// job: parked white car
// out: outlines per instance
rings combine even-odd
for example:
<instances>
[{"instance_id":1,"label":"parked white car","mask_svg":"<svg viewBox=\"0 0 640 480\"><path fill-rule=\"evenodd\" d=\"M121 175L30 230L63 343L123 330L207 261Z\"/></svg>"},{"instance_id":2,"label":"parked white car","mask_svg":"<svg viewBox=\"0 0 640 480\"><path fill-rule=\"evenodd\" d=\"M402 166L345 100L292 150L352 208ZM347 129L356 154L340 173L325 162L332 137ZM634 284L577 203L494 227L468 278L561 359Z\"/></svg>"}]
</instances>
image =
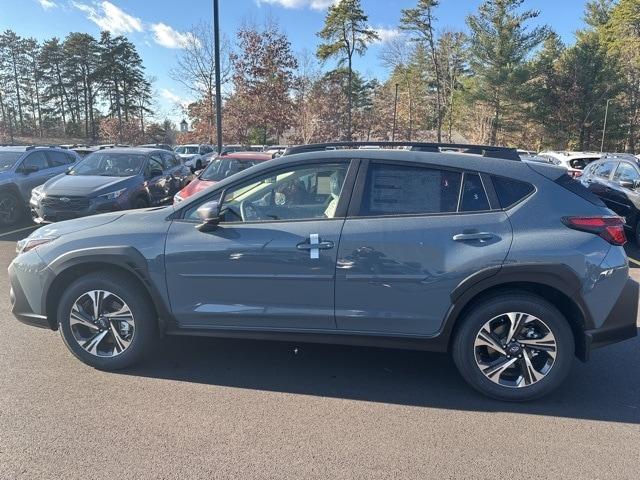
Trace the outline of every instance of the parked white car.
<instances>
[{"instance_id":1,"label":"parked white car","mask_svg":"<svg viewBox=\"0 0 640 480\"><path fill-rule=\"evenodd\" d=\"M184 160L184 164L189 167L193 171L201 170L205 166L202 157L209 153L214 152L214 148L210 145L202 144L187 144L178 146L173 150Z\"/></svg>"},{"instance_id":2,"label":"parked white car","mask_svg":"<svg viewBox=\"0 0 640 480\"><path fill-rule=\"evenodd\" d=\"M584 168L590 163L601 158L603 154L595 152L558 151L543 151L536 156L548 159L550 163L566 168L569 175L574 178L580 177Z\"/></svg>"}]
</instances>

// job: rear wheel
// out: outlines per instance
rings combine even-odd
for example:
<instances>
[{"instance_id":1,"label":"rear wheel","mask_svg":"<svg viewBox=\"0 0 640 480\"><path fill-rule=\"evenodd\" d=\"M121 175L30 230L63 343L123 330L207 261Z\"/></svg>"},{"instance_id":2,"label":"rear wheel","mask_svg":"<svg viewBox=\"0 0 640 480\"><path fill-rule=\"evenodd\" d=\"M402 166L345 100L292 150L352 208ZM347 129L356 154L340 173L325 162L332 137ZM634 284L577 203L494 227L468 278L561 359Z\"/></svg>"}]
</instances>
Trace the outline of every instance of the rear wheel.
<instances>
[{"instance_id":1,"label":"rear wheel","mask_svg":"<svg viewBox=\"0 0 640 480\"><path fill-rule=\"evenodd\" d=\"M559 386L569 372L574 357L574 338L567 321L555 307L542 298L528 293L515 292L511 294L502 294L480 303L471 310L464 320L454 339L452 351L455 363L464 379L473 387L486 395L500 400L513 401L528 401L548 394Z\"/></svg>"},{"instance_id":2,"label":"rear wheel","mask_svg":"<svg viewBox=\"0 0 640 480\"><path fill-rule=\"evenodd\" d=\"M19 221L24 216L24 208L18 196L13 191L4 191L0 193L0 227L13 225Z\"/></svg>"},{"instance_id":3,"label":"rear wheel","mask_svg":"<svg viewBox=\"0 0 640 480\"><path fill-rule=\"evenodd\" d=\"M127 276L107 271L101 271L81 277L71 284L62 295L57 313L57 317L62 338L69 349L75 356L88 365L105 370L115 370L128 367L140 361L156 340L156 317L153 309L145 294L139 286Z\"/></svg>"}]
</instances>

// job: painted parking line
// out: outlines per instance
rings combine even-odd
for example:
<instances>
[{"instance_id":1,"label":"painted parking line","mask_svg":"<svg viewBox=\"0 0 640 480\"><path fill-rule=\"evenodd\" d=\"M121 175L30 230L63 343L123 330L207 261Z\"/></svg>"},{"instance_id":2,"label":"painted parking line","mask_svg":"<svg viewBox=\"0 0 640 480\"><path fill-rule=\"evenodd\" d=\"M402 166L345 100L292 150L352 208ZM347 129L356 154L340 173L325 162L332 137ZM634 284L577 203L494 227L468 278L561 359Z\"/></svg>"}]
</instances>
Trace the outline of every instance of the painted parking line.
<instances>
[{"instance_id":1,"label":"painted parking line","mask_svg":"<svg viewBox=\"0 0 640 480\"><path fill-rule=\"evenodd\" d=\"M632 263L638 266L640 266L640 260L637 260L633 258L629 257L628 256L628 260Z\"/></svg>"},{"instance_id":2,"label":"painted parking line","mask_svg":"<svg viewBox=\"0 0 640 480\"><path fill-rule=\"evenodd\" d=\"M40 226L38 225L33 225L29 226L18 229L0 234L0 238L11 235L12 234L18 233L26 230L38 228Z\"/></svg>"}]
</instances>

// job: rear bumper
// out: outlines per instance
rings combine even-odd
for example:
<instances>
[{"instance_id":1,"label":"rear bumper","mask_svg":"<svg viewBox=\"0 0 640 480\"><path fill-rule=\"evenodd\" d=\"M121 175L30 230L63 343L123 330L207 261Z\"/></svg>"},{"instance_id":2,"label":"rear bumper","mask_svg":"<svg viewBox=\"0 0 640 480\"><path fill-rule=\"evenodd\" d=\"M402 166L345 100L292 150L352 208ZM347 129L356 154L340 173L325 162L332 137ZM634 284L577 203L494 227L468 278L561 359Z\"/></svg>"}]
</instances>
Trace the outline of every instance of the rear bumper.
<instances>
[{"instance_id":1,"label":"rear bumper","mask_svg":"<svg viewBox=\"0 0 640 480\"><path fill-rule=\"evenodd\" d=\"M585 331L585 336L586 356L588 357L591 350L632 338L638 335L637 317L638 313L639 289L639 284L629 277L626 283L611 311L600 328Z\"/></svg>"}]
</instances>

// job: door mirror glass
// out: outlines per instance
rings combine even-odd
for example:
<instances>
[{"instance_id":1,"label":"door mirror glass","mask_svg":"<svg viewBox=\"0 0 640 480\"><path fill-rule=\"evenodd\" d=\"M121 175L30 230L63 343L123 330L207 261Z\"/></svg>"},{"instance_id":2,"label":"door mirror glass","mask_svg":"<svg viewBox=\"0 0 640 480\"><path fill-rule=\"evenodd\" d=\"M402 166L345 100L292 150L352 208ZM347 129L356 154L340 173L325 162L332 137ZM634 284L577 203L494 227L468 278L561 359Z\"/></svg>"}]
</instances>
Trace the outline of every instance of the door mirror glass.
<instances>
[{"instance_id":1,"label":"door mirror glass","mask_svg":"<svg viewBox=\"0 0 640 480\"><path fill-rule=\"evenodd\" d=\"M213 231L217 227L221 220L220 215L221 203L217 201L211 201L203 204L196 210L197 217L203 222L196 227L200 232L208 232Z\"/></svg>"},{"instance_id":2,"label":"door mirror glass","mask_svg":"<svg viewBox=\"0 0 640 480\"><path fill-rule=\"evenodd\" d=\"M636 181L628 180L620 180L619 183L621 187L629 189L634 189L636 186Z\"/></svg>"}]
</instances>

